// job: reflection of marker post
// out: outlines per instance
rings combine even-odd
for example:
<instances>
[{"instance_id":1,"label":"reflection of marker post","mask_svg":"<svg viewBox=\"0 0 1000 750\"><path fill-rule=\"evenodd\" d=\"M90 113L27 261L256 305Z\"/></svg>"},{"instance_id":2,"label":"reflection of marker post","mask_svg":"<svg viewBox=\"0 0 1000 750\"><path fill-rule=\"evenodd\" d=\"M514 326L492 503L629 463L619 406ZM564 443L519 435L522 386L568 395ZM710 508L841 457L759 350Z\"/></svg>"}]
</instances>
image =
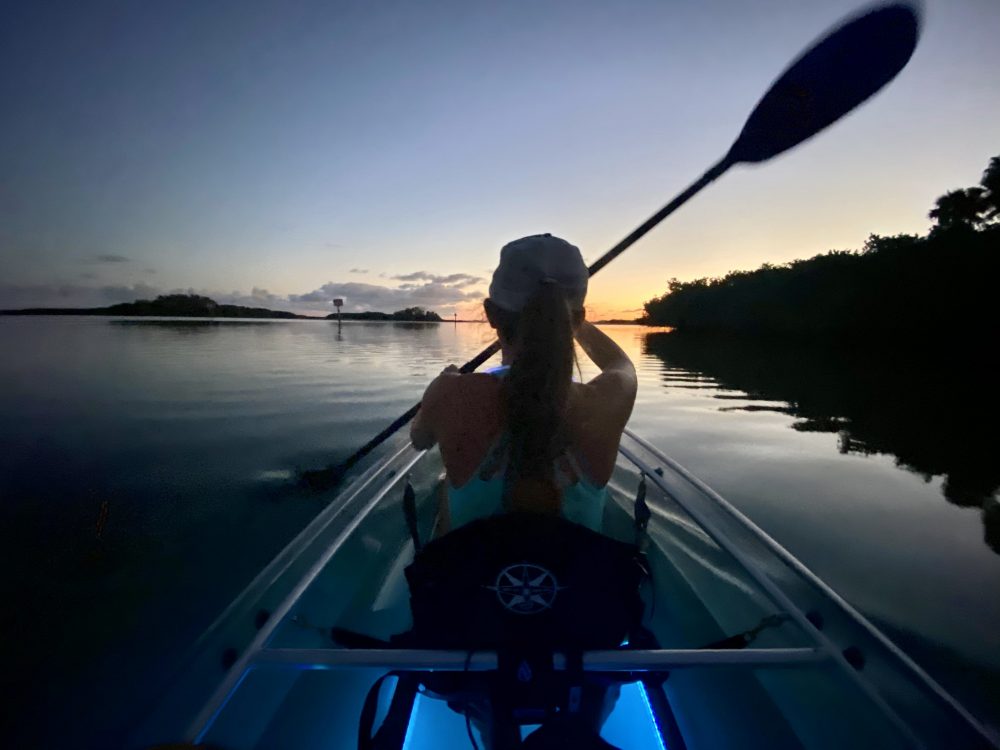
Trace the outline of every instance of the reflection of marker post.
<instances>
[{"instance_id":1,"label":"reflection of marker post","mask_svg":"<svg viewBox=\"0 0 1000 750\"><path fill-rule=\"evenodd\" d=\"M338 326L341 322L341 309L344 303L344 298L334 298L333 303L337 310L337 314Z\"/></svg>"}]
</instances>

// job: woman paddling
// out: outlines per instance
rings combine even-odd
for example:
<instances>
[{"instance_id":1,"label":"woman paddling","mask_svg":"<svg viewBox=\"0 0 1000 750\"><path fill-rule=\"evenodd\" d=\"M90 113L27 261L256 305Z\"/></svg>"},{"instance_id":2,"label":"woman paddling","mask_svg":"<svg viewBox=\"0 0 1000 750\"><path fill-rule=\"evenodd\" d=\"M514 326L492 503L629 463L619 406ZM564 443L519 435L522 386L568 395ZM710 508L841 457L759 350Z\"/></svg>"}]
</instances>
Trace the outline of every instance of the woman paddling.
<instances>
[{"instance_id":1,"label":"woman paddling","mask_svg":"<svg viewBox=\"0 0 1000 750\"><path fill-rule=\"evenodd\" d=\"M635 401L637 382L634 366L618 345L583 318L588 272L577 246L545 233L516 240L504 246L484 304L487 319L497 331L502 350L502 366L491 373L460 374L450 366L428 386L411 429L412 444L421 450L439 444L448 479L447 503L443 509L444 531L485 516L518 509L559 515L599 531L607 493L605 487L614 469L619 442ZM587 383L573 382L574 338L602 372Z\"/></svg>"}]
</instances>

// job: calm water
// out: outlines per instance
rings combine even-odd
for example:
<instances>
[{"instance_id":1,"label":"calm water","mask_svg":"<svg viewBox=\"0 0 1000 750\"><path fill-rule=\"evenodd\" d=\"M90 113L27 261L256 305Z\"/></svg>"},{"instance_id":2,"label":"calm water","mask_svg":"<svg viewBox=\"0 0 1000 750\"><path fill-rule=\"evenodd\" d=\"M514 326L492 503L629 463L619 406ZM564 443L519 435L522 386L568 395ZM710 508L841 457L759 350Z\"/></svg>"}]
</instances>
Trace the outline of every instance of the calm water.
<instances>
[{"instance_id":1,"label":"calm water","mask_svg":"<svg viewBox=\"0 0 1000 750\"><path fill-rule=\"evenodd\" d=\"M319 467L344 457L418 399L426 383L446 364L463 362L492 339L486 326L315 322L169 322L74 318L0 318L0 537L6 557L1 570L4 714L15 723L3 736L29 738L34 745L108 746L129 724L128 698L198 634L257 571L318 511L325 499L295 490L284 477L297 468ZM606 330L631 354L640 371L640 392L631 426L720 491L884 629L964 702L996 727L1000 723L1000 516L995 431L1000 409L985 365L929 345L919 351L877 353L690 341L636 327L610 327Z\"/></svg>"}]
</instances>

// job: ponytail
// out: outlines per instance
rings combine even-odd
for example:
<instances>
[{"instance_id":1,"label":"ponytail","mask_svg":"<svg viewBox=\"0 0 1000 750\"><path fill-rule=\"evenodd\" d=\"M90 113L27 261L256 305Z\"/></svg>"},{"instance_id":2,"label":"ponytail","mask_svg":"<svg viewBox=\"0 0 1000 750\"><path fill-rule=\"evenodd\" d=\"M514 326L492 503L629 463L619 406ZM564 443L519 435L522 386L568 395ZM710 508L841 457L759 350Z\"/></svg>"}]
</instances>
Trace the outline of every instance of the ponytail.
<instances>
[{"instance_id":1,"label":"ponytail","mask_svg":"<svg viewBox=\"0 0 1000 750\"><path fill-rule=\"evenodd\" d=\"M517 354L504 385L504 408L510 443L508 470L508 509L541 511L556 514L560 511L560 493L553 476L553 463L566 445L565 422L574 358L572 317L563 288L553 281L545 281L521 310L512 341Z\"/></svg>"}]
</instances>

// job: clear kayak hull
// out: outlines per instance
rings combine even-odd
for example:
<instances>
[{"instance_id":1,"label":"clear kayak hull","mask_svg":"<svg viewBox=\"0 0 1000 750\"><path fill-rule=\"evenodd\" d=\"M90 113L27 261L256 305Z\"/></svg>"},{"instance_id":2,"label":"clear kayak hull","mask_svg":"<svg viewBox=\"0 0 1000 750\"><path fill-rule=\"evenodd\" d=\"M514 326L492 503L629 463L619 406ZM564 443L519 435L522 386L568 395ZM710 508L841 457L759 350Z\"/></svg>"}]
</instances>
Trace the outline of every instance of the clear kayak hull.
<instances>
[{"instance_id":1,"label":"clear kayak hull","mask_svg":"<svg viewBox=\"0 0 1000 750\"><path fill-rule=\"evenodd\" d=\"M621 674L625 683L601 732L605 740L621 748L820 748L997 747L996 740L870 623L717 494L638 436L625 432L604 518L604 534L627 541L635 539L635 498L642 482L650 517L643 541L652 572L645 624L655 636L657 648L585 653L583 669ZM417 452L401 440L394 451L349 483L327 507L253 582L202 637L133 739L134 748L184 739L229 748L357 747L359 718L369 687L388 670L495 670L496 654L375 648L345 649L331 640L330 629L338 626L384 640L411 627L405 568L413 560L414 544L402 503L407 480L415 490L415 525L420 539L432 537L444 474L437 452ZM412 704L403 748L471 747L465 719L442 701L420 693ZM386 686L380 703L388 705L393 687ZM737 649L731 643L745 634Z\"/></svg>"}]
</instances>

